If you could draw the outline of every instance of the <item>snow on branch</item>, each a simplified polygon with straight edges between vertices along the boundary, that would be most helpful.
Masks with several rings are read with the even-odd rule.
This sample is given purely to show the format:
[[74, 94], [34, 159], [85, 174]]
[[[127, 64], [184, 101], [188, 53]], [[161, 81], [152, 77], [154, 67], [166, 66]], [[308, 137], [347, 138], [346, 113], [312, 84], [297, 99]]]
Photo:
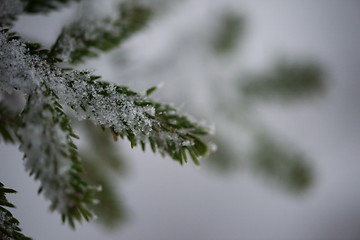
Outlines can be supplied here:
[[110, 128], [114, 135], [127, 138], [133, 147], [140, 144], [144, 151], [148, 144], [154, 152], [159, 151], [162, 155], [166, 154], [180, 163], [187, 162], [187, 156], [191, 157], [195, 164], [199, 164], [198, 159], [207, 154], [210, 148], [199, 138], [209, 133], [208, 129], [192, 121], [187, 117], [179, 115], [173, 107], [152, 101], [148, 96], [154, 89], [149, 89], [145, 95], [134, 92], [127, 88], [99, 80], [100, 77], [91, 75], [88, 71], [79, 71], [59, 68], [56, 64], [59, 60], [47, 50], [41, 49], [39, 44], [21, 42], [15, 33], [11, 33], [6, 29], [1, 29], [0, 34], [0, 91], [10, 93], [15, 89], [21, 91], [27, 97], [27, 104], [20, 116], [21, 123], [16, 132], [20, 142], [20, 150], [24, 152], [26, 169], [40, 181], [40, 190], [51, 203], [51, 209], [61, 213], [63, 221], [67, 221], [73, 228], [76, 221], [89, 220], [92, 215], [87, 206], [94, 203], [95, 188], [88, 185], [82, 178], [82, 164], [78, 156], [76, 147], [72, 140], [76, 136], [73, 132], [68, 117], [62, 110], [61, 104], [70, 106], [79, 120], [87, 119], [100, 126]]
[[304, 61], [296, 61], [288, 62], [281, 58], [271, 70], [261, 74], [256, 74], [248, 76], [243, 85], [241, 89], [245, 96], [255, 99], [277, 100], [285, 99], [289, 102], [289, 100], [295, 100], [314, 96], [322, 92], [325, 88], [324, 73], [318, 64], [312, 60]]
[[43, 192], [46, 198], [51, 201], [51, 209], [60, 212], [64, 221], [68, 220], [70, 225], [74, 228], [74, 219], [79, 220], [84, 219], [88, 220], [93, 216], [87, 209], [86, 204], [94, 204], [94, 194], [96, 189], [87, 185], [81, 178], [82, 166], [75, 145], [72, 140], [73, 137], [77, 137], [73, 132], [68, 117], [63, 113], [61, 105], [58, 104], [54, 95], [44, 84], [33, 92], [30, 96], [26, 107], [21, 116], [24, 125], [17, 132], [20, 139], [20, 149], [25, 155], [25, 167], [41, 184], [39, 192]]
[[76, 21], [69, 26], [63, 29], [60, 35], [51, 50], [51, 54], [56, 57], [74, 64], [83, 62], [86, 57], [96, 57], [99, 50], [104, 51], [109, 51], [120, 44], [136, 32], [144, 27], [150, 18], [151, 14], [150, 8], [132, 3], [124, 3], [119, 5], [117, 15], [115, 16], [107, 16], [99, 19], [95, 19], [87, 17]]
[[121, 137], [126, 136], [131, 143], [132, 147], [140, 144], [144, 150], [147, 142], [155, 152], [157, 148], [161, 154], [167, 154], [181, 163], [187, 162], [187, 152], [197, 165], [198, 163], [197, 159], [208, 153], [208, 147], [196, 136], [208, 134], [209, 130], [199, 124], [190, 121], [187, 117], [178, 115], [175, 109], [168, 105], [157, 103], [148, 98], [130, 90], [126, 87], [119, 86], [110, 83], [96, 80], [100, 77], [93, 76], [88, 72], [84, 72], [70, 71], [69, 73], [63, 72], [62, 78], [57, 78], [62, 82], [52, 81], [47, 82], [50, 87], [63, 103], [74, 109], [79, 119], [89, 119], [95, 124], [111, 128], [115, 134]]
[[8, 29], [2, 29], [0, 32], [0, 87], [1, 91], [5, 92], [10, 93], [15, 89], [21, 90], [25, 94], [30, 94], [39, 84], [41, 80], [45, 78], [45, 71], [38, 69], [38, 63], [42, 64], [42, 60], [37, 56], [31, 56], [27, 54], [28, 51], [25, 44], [17, 40], [17, 37], [14, 33], [8, 32]]
[[[197, 136], [204, 135], [210, 132], [205, 127], [190, 121], [187, 117], [178, 115], [175, 109], [167, 105], [157, 103], [148, 98], [130, 90], [125, 87], [98, 80], [99, 76], [93, 76], [89, 72], [59, 69], [54, 65], [44, 59], [43, 50], [38, 50], [34, 48], [26, 48], [30, 44], [24, 45], [14, 38], [9, 41], [5, 38], [3, 46], [5, 52], [9, 47], [14, 57], [4, 60], [3, 66], [0, 65], [0, 71], [9, 76], [5, 79], [0, 79], [0, 86], [9, 92], [12, 86], [29, 94], [38, 86], [40, 81], [50, 88], [57, 97], [59, 102], [67, 105], [74, 109], [79, 120], [88, 119], [96, 124], [110, 128], [121, 137], [127, 136], [133, 147], [140, 143], [144, 149], [145, 144], [149, 143], [154, 152], [157, 148], [162, 154], [168, 153], [172, 158], [181, 162], [187, 161], [186, 152], [193, 158], [196, 163], [198, 158], [208, 153], [208, 148]], [[16, 61], [21, 61], [23, 68], [11, 67], [16, 65]], [[28, 78], [26, 82], [22, 84], [24, 77]], [[6, 79], [11, 79], [10, 83]]]

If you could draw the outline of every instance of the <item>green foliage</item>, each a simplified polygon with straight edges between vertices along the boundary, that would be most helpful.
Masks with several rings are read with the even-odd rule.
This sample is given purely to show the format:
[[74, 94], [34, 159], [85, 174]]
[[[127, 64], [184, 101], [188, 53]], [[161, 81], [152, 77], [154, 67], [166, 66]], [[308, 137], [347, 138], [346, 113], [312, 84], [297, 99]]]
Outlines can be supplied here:
[[239, 38], [241, 34], [244, 30], [244, 20], [238, 15], [234, 13], [229, 12], [229, 13], [223, 15], [220, 20], [218, 29], [217, 29], [215, 37], [213, 41], [213, 46], [215, 51], [220, 54], [224, 54], [228, 53], [235, 48]]
[[73, 64], [81, 63], [88, 57], [94, 57], [98, 56], [98, 50], [104, 51], [108, 51], [120, 45], [125, 40], [138, 31], [145, 27], [151, 16], [151, 12], [149, 8], [143, 6], [132, 4], [119, 4], [119, 13], [116, 19], [110, 17], [106, 17], [102, 19], [91, 20], [87, 19], [81, 19], [73, 23], [69, 26], [63, 29], [60, 35], [51, 50], [51, 55], [56, 57], [65, 59]]
[[241, 87], [244, 94], [252, 98], [275, 99], [295, 100], [303, 97], [307, 97], [313, 95], [322, 91], [324, 87], [324, 83], [323, 74], [317, 64], [303, 62], [296, 63], [292, 63], [281, 61], [274, 67], [272, 71], [256, 76], [249, 77], [246, 84]]
[[295, 192], [301, 192], [307, 189], [313, 181], [313, 177], [311, 169], [305, 157], [288, 146], [282, 146], [269, 136], [261, 133], [257, 138], [256, 146], [251, 157], [252, 162], [257, 172], [266, 177], [272, 181], [285, 186], [286, 188]]
[[[321, 66], [310, 61], [283, 61], [276, 62], [275, 66], [271, 67], [271, 71], [239, 77], [236, 83], [239, 87], [237, 104], [228, 104], [225, 99], [220, 99], [220, 102], [225, 100], [217, 110], [228, 116], [226, 120], [228, 124], [234, 124], [228, 129], [238, 129], [239, 133], [238, 143], [235, 139], [225, 142], [229, 134], [222, 129], [216, 136], [216, 143], [219, 147], [218, 151], [210, 156], [208, 163], [219, 172], [231, 173], [238, 165], [245, 166], [250, 166], [252, 171], [265, 178], [267, 183], [272, 183], [281, 189], [294, 193], [303, 193], [313, 185], [313, 173], [310, 164], [304, 155], [293, 146], [289, 146], [275, 138], [272, 134], [270, 129], [264, 129], [259, 118], [254, 118], [254, 108], [252, 104], [258, 101], [269, 100], [276, 100], [280, 103], [285, 103], [287, 104], [306, 99], [309, 97], [314, 97], [323, 92], [326, 84]], [[255, 146], [254, 150], [249, 147], [249, 143]], [[245, 149], [242, 145], [248, 146]]]
[[[168, 105], [164, 105], [150, 101], [146, 103], [155, 107], [156, 114], [152, 117], [160, 124], [155, 125], [153, 129], [154, 133], [153, 136], [149, 137], [150, 145], [153, 151], [156, 152], [156, 146], [160, 151], [160, 153], [168, 153], [170, 157], [178, 161], [182, 164], [187, 161], [187, 153], [189, 154], [195, 164], [199, 165], [198, 158], [205, 156], [209, 151], [208, 146], [199, 139], [198, 136], [207, 135], [209, 131], [200, 125], [190, 121], [187, 117], [178, 115], [175, 109]], [[167, 132], [172, 134], [175, 138], [163, 137], [162, 132]], [[144, 142], [140, 142], [144, 150], [145, 150], [145, 146]], [[132, 145], [136, 146], [136, 143], [131, 140]], [[182, 144], [179, 146], [179, 142]]]
[[16, 191], [12, 189], [6, 188], [4, 186], [0, 181], [0, 235], [0, 239], [7, 240], [31, 240], [31, 238], [27, 237], [21, 233], [21, 229], [19, 227], [19, 221], [14, 217], [13, 216], [10, 211], [5, 208], [5, 207], [10, 208], [14, 208], [15, 206], [8, 201], [6, 197], [7, 192], [8, 193], [16, 193]]
[[[178, 161], [182, 164], [187, 161], [187, 153], [191, 157], [195, 164], [198, 164], [198, 158], [206, 155], [209, 151], [208, 147], [197, 137], [208, 134], [208, 129], [194, 122], [192, 122], [185, 116], [178, 115], [176, 109], [168, 105], [157, 103], [148, 98], [128, 89], [127, 87], [119, 86], [103, 81], [98, 81], [98, 77], [90, 75], [88, 72], [80, 72], [70, 78], [65, 77], [65, 84], [69, 87], [62, 98], [66, 100], [64, 103], [68, 105], [77, 112], [84, 112], [85, 116], [96, 124], [100, 124], [112, 129], [114, 133], [122, 138], [126, 137], [130, 142], [132, 148], [140, 144], [145, 151], [147, 141], [153, 151], [159, 150], [161, 154], [167, 154], [173, 159]], [[116, 109], [117, 113], [113, 122], [107, 122], [101, 124], [96, 118], [87, 115], [94, 109], [98, 109], [102, 106], [106, 107], [94, 114], [110, 115], [112, 111]], [[130, 107], [135, 109], [131, 112], [128, 112]], [[71, 102], [71, 97], [66, 96], [71, 96], [75, 97]], [[98, 105], [101, 100], [101, 106]], [[150, 111], [154, 108], [154, 112]]]

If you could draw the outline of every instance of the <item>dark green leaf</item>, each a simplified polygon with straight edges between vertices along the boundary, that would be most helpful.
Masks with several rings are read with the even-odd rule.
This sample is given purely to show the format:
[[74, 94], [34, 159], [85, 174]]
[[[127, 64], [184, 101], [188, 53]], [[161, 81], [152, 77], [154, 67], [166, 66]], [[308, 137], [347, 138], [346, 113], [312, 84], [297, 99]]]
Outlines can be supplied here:
[[[64, 28], [62, 32], [51, 50], [51, 56], [55, 58], [66, 56], [65, 59], [74, 64], [83, 62], [86, 58], [98, 56], [97, 50], [108, 51], [120, 45], [125, 40], [144, 27], [150, 18], [151, 12], [149, 8], [131, 3], [124, 3], [119, 5], [119, 15], [117, 19], [104, 18], [102, 19], [97, 19], [92, 22], [88, 20], [78, 20], [81, 22], [75, 22], [68, 27]], [[72, 49], [70, 52], [67, 45], [69, 45], [68, 41], [72, 42]], [[83, 27], [87, 24], [91, 26], [91, 30], [85, 27]]]

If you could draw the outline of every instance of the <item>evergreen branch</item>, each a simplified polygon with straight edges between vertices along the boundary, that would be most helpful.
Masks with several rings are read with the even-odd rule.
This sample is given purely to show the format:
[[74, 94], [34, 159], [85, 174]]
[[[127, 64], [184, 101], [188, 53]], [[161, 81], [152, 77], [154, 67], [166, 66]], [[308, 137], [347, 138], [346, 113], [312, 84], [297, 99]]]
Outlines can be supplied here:
[[22, 123], [17, 132], [20, 142], [20, 148], [25, 154], [25, 167], [41, 181], [41, 186], [39, 192], [43, 191], [46, 198], [51, 199], [51, 209], [59, 211], [62, 215], [63, 221], [68, 221], [73, 228], [76, 220], [90, 219], [92, 215], [87, 209], [87, 204], [91, 204], [93, 200], [94, 189], [88, 186], [80, 177], [82, 166], [77, 154], [76, 147], [71, 139], [74, 135], [67, 117], [62, 110], [51, 90], [47, 88], [46, 83], [58, 78], [57, 71], [52, 58], [47, 57], [47, 50], [41, 50], [39, 44], [25, 44], [21, 42], [5, 29], [0, 32], [0, 55], [1, 59], [0, 68], [0, 86], [3, 91], [10, 92], [15, 88], [29, 96], [26, 108], [20, 116]]
[[48, 82], [49, 86], [63, 103], [71, 107], [76, 113], [79, 120], [86, 119], [91, 121], [95, 124], [111, 128], [117, 136], [123, 137], [126, 136], [130, 142], [132, 147], [139, 145], [145, 150], [146, 143], [149, 143], [154, 152], [158, 149], [161, 154], [167, 154], [174, 159], [182, 163], [187, 161], [187, 152], [196, 164], [198, 164], [198, 159], [208, 153], [208, 147], [198, 137], [202, 135], [208, 134], [208, 130], [196, 123], [190, 121], [187, 117], [178, 115], [175, 109], [169, 106], [154, 102], [146, 96], [143, 96], [124, 87], [109, 83], [96, 80], [100, 77], [93, 76], [88, 72], [64, 71], [60, 82]]
[[39, 85], [41, 80], [48, 78], [48, 65], [45, 61], [39, 50], [31, 50], [35, 47], [30, 48], [33, 45], [39, 46], [39, 44], [28, 44], [19, 41], [19, 37], [13, 32], [9, 32], [9, 29], [4, 28], [0, 30], [0, 89], [5, 92], [10, 93], [15, 89], [20, 90], [23, 94], [29, 95]]
[[6, 197], [7, 192], [8, 193], [16, 193], [16, 191], [12, 189], [6, 188], [4, 186], [0, 181], [0, 239], [5, 240], [31, 240], [31, 238], [27, 237], [21, 233], [21, 229], [19, 227], [19, 221], [14, 217], [13, 216], [10, 211], [5, 208], [5, 207], [14, 208], [15, 206], [8, 201]]
[[91, 212], [86, 208], [95, 202], [93, 196], [96, 190], [83, 181], [81, 176], [82, 168], [82, 164], [79, 158], [75, 145], [72, 140], [73, 137], [77, 137], [73, 132], [68, 119], [62, 110], [51, 90], [43, 84], [33, 92], [30, 96], [26, 107], [22, 114], [23, 126], [17, 131], [21, 142], [20, 149], [25, 155], [25, 167], [35, 178], [41, 182], [39, 193], [42, 191], [46, 198], [51, 201], [51, 210], [57, 210], [62, 216], [63, 221], [67, 220], [71, 227], [75, 227], [75, 221], [81, 222], [82, 219], [89, 220], [92, 216]]
[[219, 25], [217, 29], [215, 37], [213, 40], [213, 47], [216, 53], [223, 54], [230, 53], [236, 46], [239, 39], [244, 31], [244, 19], [236, 14], [231, 12], [227, 12], [229, 13], [223, 15], [220, 20]]
[[268, 135], [263, 133], [256, 136], [256, 145], [250, 157], [254, 165], [255, 169], [269, 180], [291, 191], [300, 193], [308, 189], [313, 181], [313, 174], [306, 158], [301, 154], [286, 146], [282, 146]]
[[98, 56], [97, 50], [108, 51], [120, 45], [125, 40], [144, 27], [150, 18], [151, 13], [149, 8], [131, 3], [119, 4], [119, 14], [116, 19], [110, 17], [106, 17], [102, 19], [96, 19], [92, 20], [88, 19], [82, 19], [63, 29], [63, 30], [51, 50], [51, 55], [69, 62], [75, 64], [83, 62], [85, 58]]
[[284, 99], [289, 100], [303, 98], [321, 92], [324, 87], [324, 83], [323, 74], [320, 68], [315, 64], [303, 62], [291, 63], [280, 61], [271, 72], [256, 76], [251, 76], [242, 87], [243, 93], [247, 96], [255, 98], [272, 99]]
[[[74, 135], [67, 117], [63, 112], [59, 103], [69, 105], [76, 113], [79, 119], [89, 119], [95, 124], [111, 128], [113, 132], [121, 137], [128, 137], [132, 147], [140, 144], [145, 151], [145, 145], [149, 144], [154, 152], [158, 150], [161, 154], [167, 154], [181, 163], [186, 162], [188, 154], [197, 165], [198, 159], [208, 153], [208, 148], [198, 137], [209, 132], [204, 127], [192, 122], [186, 117], [178, 115], [173, 107], [154, 102], [148, 98], [126, 88], [105, 82], [98, 81], [99, 77], [93, 76], [88, 72], [59, 69], [56, 65], [57, 59], [49, 56], [49, 51], [40, 49], [40, 45], [20, 42], [16, 36], [3, 29], [0, 33], [0, 51], [6, 54], [0, 54], [3, 61], [0, 65], [0, 89], [9, 92], [16, 88], [29, 96], [26, 108], [21, 115], [22, 125], [17, 132], [21, 143], [20, 148], [25, 154], [25, 166], [41, 183], [40, 191], [51, 201], [51, 209], [56, 210], [61, 213], [64, 221], [68, 221], [73, 228], [76, 221], [89, 220], [92, 215], [87, 209], [87, 205], [92, 204], [95, 190], [87, 185], [80, 177], [82, 166], [77, 154], [76, 147], [71, 139]], [[147, 94], [151, 93], [154, 89], [148, 89]]]
[[[124, 87], [100, 81], [98, 76], [92, 76], [89, 72], [85, 72], [61, 70], [55, 66], [56, 58], [47, 57], [48, 51], [40, 49], [37, 44], [23, 44], [16, 39], [7, 40], [5, 32], [0, 38], [4, 43], [2, 47], [9, 52], [9, 57], [0, 68], [8, 78], [0, 80], [0, 86], [9, 91], [14, 87], [29, 95], [42, 82], [54, 92], [60, 103], [68, 105], [75, 110], [79, 119], [88, 119], [98, 125], [102, 125], [110, 128], [121, 137], [127, 136], [133, 147], [139, 144], [145, 149], [145, 144], [149, 143], [154, 152], [158, 149], [161, 154], [167, 154], [181, 163], [187, 162], [187, 152], [196, 164], [198, 164], [198, 158], [208, 154], [208, 147], [197, 136], [208, 134], [208, 130], [198, 124], [191, 122], [187, 117], [178, 115], [174, 108], [150, 100], [147, 96], [143, 96]], [[155, 89], [151, 88], [147, 92], [148, 94]], [[24, 85], [24, 78], [29, 80]], [[17, 62], [21, 67], [15, 67]], [[10, 83], [7, 79], [11, 79]]]

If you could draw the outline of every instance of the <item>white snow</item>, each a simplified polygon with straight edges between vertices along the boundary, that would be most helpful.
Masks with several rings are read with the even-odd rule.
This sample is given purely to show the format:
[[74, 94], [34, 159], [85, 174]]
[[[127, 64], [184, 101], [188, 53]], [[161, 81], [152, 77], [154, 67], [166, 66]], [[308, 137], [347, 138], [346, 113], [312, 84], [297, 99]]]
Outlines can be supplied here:
[[[61, 213], [66, 213], [73, 204], [69, 197], [76, 192], [70, 184], [72, 167], [70, 144], [70, 133], [62, 124], [62, 119], [66, 116], [56, 109], [56, 102], [70, 106], [79, 120], [87, 119], [98, 125], [102, 125], [111, 128], [117, 133], [135, 137], [135, 141], [147, 141], [149, 137], [155, 137], [162, 146], [157, 146], [162, 154], [168, 150], [168, 143], [175, 144], [176, 151], [185, 146], [193, 146], [193, 142], [184, 140], [179, 134], [186, 134], [188, 130], [184, 129], [178, 132], [172, 130], [155, 132], [154, 128], [160, 129], [162, 122], [155, 118], [155, 108], [149, 104], [144, 103], [149, 99], [141, 95], [128, 92], [122, 88], [112, 84], [91, 80], [91, 73], [75, 71], [63, 71], [56, 66], [49, 64], [46, 59], [34, 54], [30, 54], [25, 44], [18, 40], [9, 40], [10, 35], [6, 33], [0, 33], [0, 90], [9, 93], [16, 89], [25, 94], [28, 99], [27, 106], [22, 114], [23, 125], [17, 132], [21, 140], [20, 149], [25, 155], [25, 168], [41, 182], [41, 187], [46, 198], [57, 204], [55, 209]], [[50, 94], [56, 94], [56, 98]]]
[[25, 54], [26, 50], [25, 45], [17, 40], [13, 40], [9, 41], [6, 39], [10, 36], [8, 34], [0, 33], [0, 89], [5, 92], [10, 93], [15, 89], [21, 90], [25, 94], [31, 93], [35, 87], [39, 85], [39, 80], [43, 78], [44, 73], [35, 68], [41, 61], [36, 57], [30, 57]]
[[70, 173], [72, 162], [70, 158], [69, 147], [67, 142], [68, 138], [68, 133], [61, 129], [58, 119], [61, 116], [56, 116], [50, 109], [49, 104], [54, 104], [53, 99], [49, 96], [45, 96], [40, 88], [33, 93], [29, 103], [30, 107], [26, 109], [23, 117], [26, 124], [17, 131], [21, 139], [20, 149], [26, 156], [24, 163], [27, 170], [34, 173], [36, 179], [40, 180], [43, 193], [47, 199], [51, 200], [52, 203], [57, 202], [57, 210], [61, 213], [65, 213], [71, 202], [68, 199], [69, 193], [74, 191], [68, 182], [71, 180]]

